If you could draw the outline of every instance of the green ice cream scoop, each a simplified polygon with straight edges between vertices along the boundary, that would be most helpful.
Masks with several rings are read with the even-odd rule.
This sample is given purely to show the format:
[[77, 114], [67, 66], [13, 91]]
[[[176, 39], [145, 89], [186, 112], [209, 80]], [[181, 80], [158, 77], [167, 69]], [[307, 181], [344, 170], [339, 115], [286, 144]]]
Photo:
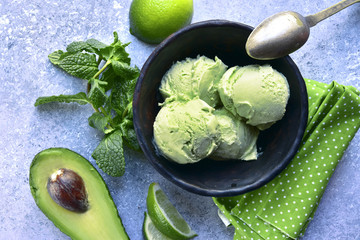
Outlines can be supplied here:
[[219, 134], [218, 130], [219, 126], [217, 119], [213, 113], [214, 109], [205, 102], [197, 98], [186, 102], [181, 102], [177, 101], [168, 103], [163, 106], [156, 117], [154, 124], [154, 138], [156, 145], [161, 153], [168, 159], [181, 164], [194, 163], [199, 161], [204, 158], [208, 157], [218, 146]]
[[284, 76], [269, 65], [247, 65], [249, 66], [240, 67], [236, 66], [228, 69], [219, 82], [219, 95], [225, 107], [226, 108], [235, 115], [239, 116], [245, 120], [247, 124], [258, 127], [261, 130], [267, 129], [273, 124], [284, 116], [289, 96], [289, 88], [287, 80]]
[[257, 151], [256, 142], [258, 137], [259, 131], [257, 128], [246, 124], [245, 122], [236, 117], [225, 108], [222, 108], [214, 111], [214, 113], [219, 123], [220, 140], [218, 148], [214, 152], [210, 157], [217, 160], [235, 159], [248, 160], [253, 160], [257, 159]]
[[177, 99], [185, 100], [187, 99], [191, 99], [195, 96], [193, 92], [194, 84], [192, 80], [193, 70], [193, 66], [196, 59], [186, 58], [185, 60], [176, 62], [165, 74], [162, 79], [161, 84], [159, 90], [161, 94], [165, 100], [169, 101]]
[[212, 108], [219, 104], [220, 100], [217, 89], [217, 85], [227, 68], [227, 66], [218, 58], [216, 56], [214, 60], [204, 56], [198, 56], [196, 59], [188, 58], [182, 61], [176, 62], [166, 73], [161, 81], [160, 92], [166, 101], [171, 101], [176, 100], [185, 101], [193, 99], [198, 97], [208, 103]]

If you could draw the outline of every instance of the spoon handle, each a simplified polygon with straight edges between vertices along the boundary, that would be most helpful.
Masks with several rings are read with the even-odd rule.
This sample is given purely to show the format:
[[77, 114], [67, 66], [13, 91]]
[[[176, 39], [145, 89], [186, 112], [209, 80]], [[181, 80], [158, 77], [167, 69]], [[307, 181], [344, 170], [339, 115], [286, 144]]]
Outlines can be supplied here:
[[313, 27], [314, 26], [321, 21], [344, 9], [345, 8], [355, 3], [360, 2], [360, 0], [342, 0], [342, 1], [322, 11], [315, 14], [311, 15], [305, 17], [307, 24], [308, 22], [309, 27]]

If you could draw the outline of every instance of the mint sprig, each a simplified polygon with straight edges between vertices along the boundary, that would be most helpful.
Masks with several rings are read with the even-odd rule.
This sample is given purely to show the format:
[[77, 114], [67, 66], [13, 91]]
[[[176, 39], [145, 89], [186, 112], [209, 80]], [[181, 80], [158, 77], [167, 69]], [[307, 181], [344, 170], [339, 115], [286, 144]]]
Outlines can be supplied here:
[[118, 34], [114, 31], [114, 41], [109, 45], [103, 43], [95, 39], [90, 39], [86, 41], [78, 41], [70, 43], [67, 47], [65, 51], [59, 50], [55, 51], [48, 56], [51, 63], [73, 76], [88, 81], [87, 91], [72, 95], [64, 95], [40, 97], [36, 100], [35, 105], [36, 106], [52, 102], [77, 103], [82, 105], [89, 104], [93, 107], [94, 113], [87, 119], [90, 126], [101, 131], [105, 134], [103, 139], [95, 149], [92, 155], [99, 167], [106, 173], [111, 176], [123, 176], [125, 169], [125, 162], [123, 150], [124, 144], [136, 150], [140, 150], [133, 126], [132, 103], [132, 99], [135, 86], [140, 70], [136, 67], [130, 67], [131, 59], [125, 49], [130, 43], [124, 44], [118, 39]]

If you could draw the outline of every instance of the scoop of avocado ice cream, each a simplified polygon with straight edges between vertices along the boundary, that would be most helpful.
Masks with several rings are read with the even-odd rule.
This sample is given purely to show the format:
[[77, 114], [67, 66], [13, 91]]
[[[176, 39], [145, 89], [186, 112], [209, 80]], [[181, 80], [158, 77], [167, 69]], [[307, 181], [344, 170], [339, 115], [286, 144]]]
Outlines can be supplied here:
[[165, 104], [160, 110], [154, 122], [154, 138], [156, 145], [160, 151], [160, 153], [168, 159], [181, 164], [191, 163], [195, 163], [208, 156], [217, 148], [219, 135], [217, 119], [213, 113], [214, 109], [201, 99], [195, 99], [185, 102], [176, 101]]
[[214, 115], [215, 115], [219, 123], [220, 138], [218, 147], [210, 157], [217, 160], [235, 159], [248, 160], [253, 160], [257, 159], [257, 151], [256, 142], [259, 134], [259, 130], [255, 127], [248, 125], [237, 117], [236, 117], [225, 108], [221, 108], [214, 111]]
[[197, 97], [203, 100], [212, 107], [218, 105], [220, 100], [217, 89], [217, 85], [227, 68], [227, 67], [219, 58], [215, 57], [215, 61], [205, 56], [198, 56], [196, 59], [188, 58], [182, 61], [176, 62], [166, 73], [161, 81], [160, 92], [165, 100], [169, 101], [178, 100], [190, 100]]
[[176, 62], [165, 74], [162, 79], [159, 90], [165, 100], [169, 100], [180, 99], [184, 100], [187, 99], [191, 99], [195, 96], [192, 90], [194, 84], [192, 80], [193, 70], [193, 66], [196, 59], [190, 58], [186, 58], [185, 60]]
[[283, 117], [289, 97], [289, 87], [285, 76], [274, 69], [269, 65], [247, 65], [249, 66], [239, 67], [238, 66], [228, 69], [219, 82], [219, 93], [221, 100], [226, 108], [235, 115], [237, 115], [244, 119], [246, 123], [258, 127], [261, 131], [268, 128]]

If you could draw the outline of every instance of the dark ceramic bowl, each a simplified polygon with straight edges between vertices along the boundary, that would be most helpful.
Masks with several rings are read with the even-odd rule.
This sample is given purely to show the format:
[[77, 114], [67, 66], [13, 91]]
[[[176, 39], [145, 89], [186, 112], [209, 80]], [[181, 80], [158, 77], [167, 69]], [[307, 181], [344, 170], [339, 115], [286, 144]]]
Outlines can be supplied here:
[[[248, 36], [253, 28], [243, 24], [221, 20], [213, 20], [192, 24], [175, 33], [162, 42], [149, 57], [142, 69], [135, 89], [133, 105], [134, 125], [139, 143], [146, 157], [160, 174], [177, 185], [193, 193], [210, 196], [232, 196], [244, 193], [260, 187], [268, 182], [281, 172], [290, 162], [298, 149], [307, 123], [307, 95], [305, 83], [295, 63], [287, 56], [280, 59], [269, 61], [260, 61], [250, 58], [245, 51], [245, 44]], [[194, 57], [198, 55], [204, 55], [211, 58], [218, 56], [229, 68], [236, 65], [261, 64], [268, 63], [286, 76], [290, 87], [290, 96], [285, 116], [270, 128], [260, 133], [257, 144], [258, 150], [262, 153], [256, 161], [216, 161], [209, 159], [205, 159], [195, 164], [181, 165], [168, 160], [158, 154], [153, 142], [153, 126], [154, 120], [160, 108], [159, 103], [163, 101], [159, 92], [159, 85], [164, 74], [176, 61], [183, 60], [187, 57]]]

